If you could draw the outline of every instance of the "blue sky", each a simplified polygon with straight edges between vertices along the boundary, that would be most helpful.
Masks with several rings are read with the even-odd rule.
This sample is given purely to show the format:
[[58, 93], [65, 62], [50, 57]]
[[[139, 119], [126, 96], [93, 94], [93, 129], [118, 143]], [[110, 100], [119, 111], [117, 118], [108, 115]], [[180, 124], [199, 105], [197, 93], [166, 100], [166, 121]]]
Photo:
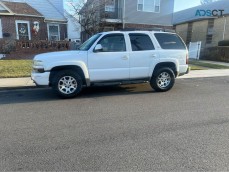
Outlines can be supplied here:
[[[189, 8], [199, 5], [200, 5], [200, 0], [175, 0], [175, 5], [174, 10], [177, 11], [178, 11]], [[66, 1], [71, 1], [69, 2], [74, 1], [78, 1], [76, 0], [63, 0]]]
[[200, 0], [189, 0], [191, 1], [187, 0], [175, 0], [175, 2], [174, 11], [178, 11], [189, 8], [199, 5], [200, 5]]

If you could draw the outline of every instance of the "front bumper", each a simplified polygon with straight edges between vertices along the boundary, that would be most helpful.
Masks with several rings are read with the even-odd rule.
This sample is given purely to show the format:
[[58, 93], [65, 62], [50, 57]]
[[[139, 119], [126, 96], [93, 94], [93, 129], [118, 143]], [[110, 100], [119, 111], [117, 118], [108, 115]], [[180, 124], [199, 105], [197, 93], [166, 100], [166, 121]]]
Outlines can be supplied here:
[[42, 73], [32, 72], [31, 77], [31, 78], [37, 86], [48, 86], [49, 84], [49, 80], [50, 72], [46, 72]]

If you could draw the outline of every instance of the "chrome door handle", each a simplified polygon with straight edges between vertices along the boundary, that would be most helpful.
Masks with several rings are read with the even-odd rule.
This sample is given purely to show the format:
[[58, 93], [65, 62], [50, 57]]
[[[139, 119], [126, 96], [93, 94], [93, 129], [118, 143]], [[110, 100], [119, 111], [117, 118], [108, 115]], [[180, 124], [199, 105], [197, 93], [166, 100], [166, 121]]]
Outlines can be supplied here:
[[151, 56], [152, 58], [156, 58], [158, 56], [156, 54], [152, 54]]

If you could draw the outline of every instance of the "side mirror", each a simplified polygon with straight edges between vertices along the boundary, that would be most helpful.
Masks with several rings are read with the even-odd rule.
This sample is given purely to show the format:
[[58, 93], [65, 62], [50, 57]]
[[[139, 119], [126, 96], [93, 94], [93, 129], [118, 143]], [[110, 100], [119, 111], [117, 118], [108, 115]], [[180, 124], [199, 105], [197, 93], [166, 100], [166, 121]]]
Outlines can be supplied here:
[[94, 52], [99, 52], [103, 50], [103, 48], [101, 44], [97, 44], [94, 49]]

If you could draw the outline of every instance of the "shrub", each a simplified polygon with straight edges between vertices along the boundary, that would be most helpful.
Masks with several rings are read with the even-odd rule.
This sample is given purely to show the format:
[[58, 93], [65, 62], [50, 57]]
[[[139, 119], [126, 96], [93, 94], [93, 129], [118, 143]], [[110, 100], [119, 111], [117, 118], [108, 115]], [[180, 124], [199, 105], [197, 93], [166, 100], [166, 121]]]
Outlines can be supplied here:
[[218, 42], [218, 46], [229, 46], [229, 40], [223, 40]]

